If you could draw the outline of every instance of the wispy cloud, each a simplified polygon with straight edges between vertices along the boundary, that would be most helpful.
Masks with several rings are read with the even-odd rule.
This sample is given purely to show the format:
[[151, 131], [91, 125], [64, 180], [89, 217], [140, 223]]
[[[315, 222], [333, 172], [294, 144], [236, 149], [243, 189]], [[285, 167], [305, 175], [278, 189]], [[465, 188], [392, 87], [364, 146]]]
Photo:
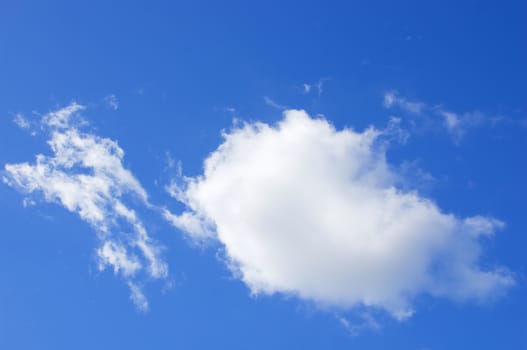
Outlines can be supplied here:
[[413, 127], [418, 129], [420, 125], [428, 124], [430, 128], [434, 129], [441, 128], [447, 132], [455, 143], [460, 143], [469, 130], [484, 126], [493, 127], [500, 124], [504, 125], [511, 124], [527, 126], [527, 119], [516, 120], [502, 116], [490, 116], [477, 110], [469, 112], [454, 112], [441, 105], [430, 105], [421, 101], [410, 100], [397, 94], [394, 90], [384, 94], [383, 101], [384, 108], [392, 109], [397, 108], [403, 113], [407, 113], [405, 120], [409, 118]]
[[13, 121], [16, 125], [22, 129], [29, 129], [31, 125], [30, 122], [21, 114], [19, 113], [14, 116]]
[[107, 95], [104, 99], [106, 106], [111, 109], [116, 110], [119, 108], [119, 102], [117, 98], [114, 94]]
[[323, 88], [326, 81], [330, 80], [330, 78], [320, 78], [317, 82], [313, 83], [306, 83], [302, 84], [304, 94], [308, 94], [312, 92], [316, 92], [318, 96], [321, 96], [323, 92]]
[[287, 106], [279, 104], [269, 97], [268, 96], [264, 96], [264, 102], [271, 107], [272, 107], [279, 110], [284, 110], [288, 108]]
[[405, 144], [408, 140], [411, 134], [401, 126], [402, 122], [400, 117], [390, 117], [388, 121], [387, 125], [383, 131], [382, 131], [384, 135], [400, 143]]
[[13, 118], [13, 122], [20, 128], [24, 130], [29, 131], [32, 136], [35, 136], [37, 133], [37, 129], [38, 125], [32, 120], [27, 118], [22, 114], [21, 113], [17, 113]]
[[[412, 316], [414, 298], [422, 294], [459, 300], [486, 300], [501, 293], [515, 283], [511, 274], [504, 268], [486, 269], [479, 264], [482, 249], [479, 239], [503, 228], [504, 223], [491, 217], [478, 216], [463, 218], [444, 212], [431, 200], [398, 185], [404, 176], [386, 161], [386, 148], [378, 142], [385, 137], [392, 137], [391, 132], [370, 128], [360, 132], [349, 129], [337, 130], [325, 119], [312, 118], [303, 111], [289, 110], [284, 112], [284, 119], [274, 126], [263, 123], [246, 123], [224, 134], [224, 142], [205, 160], [203, 175], [175, 181], [168, 191], [187, 208], [180, 214], [165, 212], [165, 217], [195, 240], [217, 240], [223, 245], [229, 267], [250, 289], [253, 294], [269, 294], [280, 293], [297, 296], [331, 309], [347, 309], [364, 306], [384, 309], [398, 320]], [[359, 326], [347, 324], [351, 333], [366, 327], [375, 327], [375, 320], [365, 317]]]
[[395, 91], [390, 91], [385, 94], [384, 97], [383, 103], [386, 108], [398, 107], [405, 111], [410, 113], [419, 114], [423, 112], [427, 106], [422, 102], [414, 101], [410, 101], [403, 97], [398, 96]]
[[460, 142], [468, 130], [471, 128], [479, 126], [490, 121], [485, 115], [479, 112], [472, 112], [460, 114], [438, 108], [434, 111], [443, 118], [443, 124], [456, 143], [457, 142]]
[[75, 213], [94, 228], [100, 241], [100, 247], [96, 250], [100, 270], [111, 267], [115, 274], [123, 277], [131, 288], [132, 298], [140, 310], [146, 310], [148, 306], [146, 299], [141, 296], [137, 282], [141, 275], [156, 279], [167, 277], [168, 267], [160, 256], [160, 247], [151, 239], [136, 212], [126, 203], [140, 202], [145, 208], [149, 206], [147, 193], [130, 171], [121, 164], [125, 153], [114, 140], [103, 138], [82, 130], [86, 123], [78, 114], [85, 108], [75, 102], [63, 108], [49, 113], [43, 116], [40, 123], [42, 128], [49, 136], [48, 143], [53, 153], [49, 155], [38, 154], [34, 163], [5, 164], [4, 182], [26, 194], [32, 203], [39, 198], [45, 201], [60, 204], [68, 210]]
[[143, 292], [141, 288], [135, 283], [131, 281], [128, 281], [128, 285], [130, 289], [130, 299], [139, 310], [145, 312], [149, 310], [149, 306], [148, 301]]
[[357, 336], [366, 331], [377, 331], [381, 329], [381, 325], [370, 313], [366, 312], [362, 312], [357, 315], [353, 321], [345, 317], [341, 316], [337, 317], [340, 324], [348, 331], [351, 336]]
[[233, 120], [237, 120], [239, 113], [239, 112], [235, 107], [229, 106], [227, 107], [215, 107], [213, 108], [214, 112], [218, 112], [225, 113], [230, 114]]

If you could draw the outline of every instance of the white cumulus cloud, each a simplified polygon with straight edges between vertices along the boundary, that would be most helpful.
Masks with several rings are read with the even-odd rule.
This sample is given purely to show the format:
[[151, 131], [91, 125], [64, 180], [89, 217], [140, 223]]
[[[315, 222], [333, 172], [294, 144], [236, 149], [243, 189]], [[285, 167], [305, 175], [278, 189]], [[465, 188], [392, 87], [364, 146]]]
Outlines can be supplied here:
[[122, 163], [124, 152], [115, 141], [81, 131], [85, 123], [78, 114], [85, 108], [75, 102], [63, 108], [46, 114], [41, 120], [41, 126], [49, 135], [48, 143], [53, 153], [49, 155], [38, 154], [34, 163], [5, 164], [4, 182], [31, 197], [30, 201], [34, 204], [34, 199], [42, 197], [44, 201], [60, 204], [68, 210], [77, 214], [94, 228], [100, 241], [100, 248], [96, 250], [100, 269], [111, 267], [115, 274], [120, 274], [131, 288], [132, 299], [141, 310], [145, 310], [148, 305], [138, 286], [133, 281], [143, 275], [153, 278], [164, 278], [168, 272], [166, 263], [160, 258], [160, 248], [151, 238], [134, 210], [127, 203], [139, 202], [144, 206], [149, 206], [146, 192], [130, 171], [124, 167]]
[[364, 306], [384, 309], [399, 320], [408, 317], [414, 312], [412, 302], [414, 297], [422, 294], [459, 300], [485, 300], [501, 293], [515, 282], [509, 272], [502, 267], [480, 268], [482, 249], [480, 241], [504, 226], [498, 219], [480, 216], [461, 218], [442, 210], [431, 200], [411, 191], [397, 188], [401, 175], [386, 160], [383, 131], [372, 128], [359, 132], [350, 129], [336, 130], [326, 119], [313, 119], [303, 111], [289, 110], [284, 112], [284, 119], [273, 127], [264, 123], [249, 123], [224, 133], [224, 142], [204, 161], [204, 174], [171, 184], [169, 188], [171, 194], [188, 208], [180, 214], [165, 212], [165, 217], [196, 240], [215, 239], [222, 243], [229, 267], [255, 294], [281, 293], [314, 302], [324, 307], [342, 310]]

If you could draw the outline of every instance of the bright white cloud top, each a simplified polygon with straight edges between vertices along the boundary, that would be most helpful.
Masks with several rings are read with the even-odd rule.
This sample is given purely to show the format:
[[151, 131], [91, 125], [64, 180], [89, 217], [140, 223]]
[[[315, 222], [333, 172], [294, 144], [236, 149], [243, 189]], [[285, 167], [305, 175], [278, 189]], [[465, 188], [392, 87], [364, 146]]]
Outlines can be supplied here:
[[413, 312], [412, 301], [415, 296], [423, 294], [460, 300], [485, 300], [501, 293], [515, 282], [505, 268], [483, 269], [479, 266], [481, 252], [480, 241], [505, 225], [494, 218], [479, 216], [460, 218], [442, 211], [433, 201], [416, 193], [396, 188], [400, 175], [387, 162], [381, 138], [384, 132], [371, 128], [359, 133], [350, 129], [337, 130], [326, 120], [312, 118], [303, 111], [289, 110], [284, 113], [284, 119], [275, 126], [259, 123], [249, 123], [225, 133], [223, 143], [204, 161], [204, 175], [185, 179], [183, 184], [175, 182], [169, 187], [170, 192], [189, 209], [178, 216], [165, 211], [166, 218], [196, 240], [217, 239], [222, 243], [232, 271], [256, 294], [282, 293], [296, 296], [330, 308], [346, 309], [361, 305], [385, 309], [397, 319], [409, 317]]
[[125, 169], [122, 163], [124, 152], [115, 141], [81, 131], [82, 121], [78, 114], [84, 107], [73, 102], [68, 107], [46, 114], [41, 121], [41, 126], [50, 136], [48, 143], [53, 152], [53, 156], [37, 155], [35, 164], [23, 163], [5, 165], [4, 182], [33, 197], [41, 195], [45, 201], [60, 204], [70, 211], [76, 213], [96, 230], [100, 243], [97, 253], [100, 269], [110, 268], [125, 279], [131, 290], [131, 299], [140, 310], [148, 310], [148, 303], [139, 286], [138, 279], [145, 277], [157, 279], [166, 277], [168, 272], [167, 264], [160, 258], [160, 248], [149, 236], [142, 222], [133, 209], [125, 204], [127, 196], [133, 197], [145, 206], [149, 206], [146, 192], [129, 170]]

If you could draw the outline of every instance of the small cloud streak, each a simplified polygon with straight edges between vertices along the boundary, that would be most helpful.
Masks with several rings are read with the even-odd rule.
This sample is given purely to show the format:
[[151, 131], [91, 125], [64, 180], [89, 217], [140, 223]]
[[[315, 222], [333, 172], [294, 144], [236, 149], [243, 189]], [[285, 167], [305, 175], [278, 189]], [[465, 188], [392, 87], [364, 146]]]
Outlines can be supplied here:
[[414, 129], [418, 128], [420, 124], [428, 124], [436, 128], [441, 128], [445, 130], [456, 144], [460, 143], [469, 130], [479, 127], [486, 126], [494, 127], [499, 124], [512, 124], [526, 126], [527, 122], [525, 119], [517, 120], [505, 117], [492, 117], [478, 111], [459, 113], [446, 109], [442, 106], [432, 106], [420, 101], [412, 101], [399, 95], [394, 91], [389, 91], [383, 95], [383, 106], [388, 109], [398, 109], [404, 113], [418, 117], [418, 119], [409, 117]]
[[280, 104], [276, 102], [267, 96], [264, 96], [264, 102], [269, 106], [279, 110], [284, 110], [288, 108], [287, 106], [283, 105]]
[[366, 331], [378, 331], [382, 328], [380, 323], [368, 312], [363, 312], [358, 315], [357, 320], [351, 321], [350, 319], [341, 316], [337, 318], [339, 322], [346, 330], [352, 336], [357, 336], [361, 334]]
[[415, 114], [421, 114], [426, 107], [425, 103], [414, 101], [410, 101], [403, 97], [398, 96], [394, 91], [385, 93], [383, 103], [386, 108], [398, 107], [405, 111]]
[[13, 121], [19, 128], [24, 129], [29, 129], [31, 125], [30, 123], [22, 114], [18, 113], [19, 114], [16, 114], [13, 120]]
[[114, 94], [109, 94], [111, 95], [106, 96], [104, 100], [107, 107], [111, 109], [116, 110], [119, 108], [119, 102], [117, 98]]
[[315, 83], [305, 83], [302, 85], [304, 94], [308, 94], [314, 91], [316, 91], [318, 96], [321, 96], [323, 92], [324, 83], [329, 80], [331, 80], [328, 78], [321, 78]]

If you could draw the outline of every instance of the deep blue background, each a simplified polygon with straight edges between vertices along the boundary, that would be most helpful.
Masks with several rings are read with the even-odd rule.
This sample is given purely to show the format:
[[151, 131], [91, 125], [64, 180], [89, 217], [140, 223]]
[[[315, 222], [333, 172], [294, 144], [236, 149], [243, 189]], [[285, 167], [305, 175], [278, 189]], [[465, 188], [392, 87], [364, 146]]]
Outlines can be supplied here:
[[[0, 5], [0, 164], [33, 160], [36, 153], [48, 152], [43, 134], [32, 137], [11, 122], [18, 111], [30, 119], [75, 100], [89, 107], [85, 114], [99, 134], [117, 140], [126, 153], [125, 163], [145, 186], [155, 203], [180, 208], [161, 189], [173, 173], [166, 171], [166, 151], [182, 163], [185, 174], [199, 174], [202, 160], [221, 142], [220, 131], [230, 126], [233, 116], [225, 108], [235, 108], [240, 119], [273, 122], [281, 118], [280, 112], [263, 103], [266, 95], [280, 104], [323, 114], [338, 127], [350, 126], [360, 130], [371, 124], [383, 128], [392, 112], [382, 108], [382, 95], [393, 88], [408, 99], [440, 104], [455, 112], [480, 111], [489, 116], [505, 116], [512, 121], [527, 118], [527, 44], [527, 5], [522, 1], [432, 1], [289, 2], [179, 1], [170, 2], [92, 1], [2, 1]], [[401, 323], [380, 315], [381, 331], [366, 331], [358, 337], [351, 337], [331, 313], [318, 311], [311, 305], [281, 296], [252, 298], [241, 282], [235, 280], [215, 255], [215, 248], [197, 249], [155, 215], [144, 213], [152, 234], [168, 248], [166, 253], [175, 287], [165, 292], [161, 282], [145, 287], [152, 309], [146, 316], [137, 312], [127, 298], [127, 287], [108, 272], [98, 273], [93, 254], [97, 239], [86, 224], [56, 205], [43, 204], [23, 209], [21, 195], [1, 183], [0, 189], [0, 349], [171, 349], [175, 348], [306, 349], [526, 349], [527, 318], [525, 197], [527, 129], [518, 123], [504, 123], [494, 127], [483, 126], [469, 131], [460, 144], [455, 144], [443, 129], [413, 135], [406, 145], [394, 144], [387, 155], [395, 167], [405, 160], [413, 161], [436, 178], [421, 189], [446, 211], [462, 216], [479, 214], [496, 216], [507, 223], [506, 229], [484, 243], [486, 250], [483, 266], [505, 265], [516, 273], [517, 285], [503, 298], [483, 305], [455, 303], [423, 297], [416, 301], [417, 315]], [[314, 83], [326, 77], [322, 94], [302, 94], [302, 83]], [[120, 104], [115, 112], [106, 106], [103, 98], [114, 93]]]

